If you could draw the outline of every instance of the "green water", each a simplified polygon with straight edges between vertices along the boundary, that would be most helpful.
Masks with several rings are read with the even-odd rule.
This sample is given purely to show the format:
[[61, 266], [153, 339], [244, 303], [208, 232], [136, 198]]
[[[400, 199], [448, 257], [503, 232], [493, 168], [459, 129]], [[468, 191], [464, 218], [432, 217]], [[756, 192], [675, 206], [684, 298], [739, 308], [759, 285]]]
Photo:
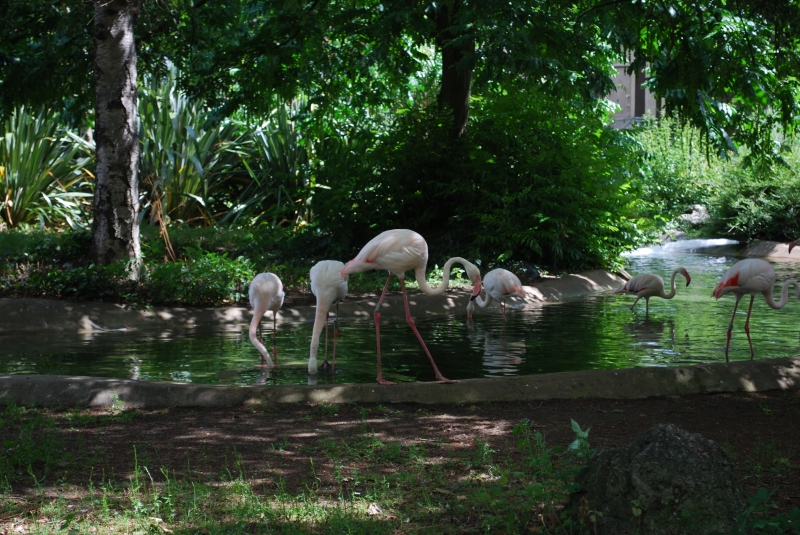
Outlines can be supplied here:
[[[693, 276], [688, 289], [679, 275], [677, 297], [670, 301], [652, 298], [649, 318], [645, 319], [643, 299], [633, 314], [629, 309], [633, 296], [611, 296], [610, 292], [543, 306], [530, 306], [508, 310], [508, 320], [504, 323], [497, 308], [482, 310], [468, 323], [465, 312], [418, 320], [418, 327], [442, 373], [450, 379], [458, 379], [639, 366], [669, 366], [724, 361], [725, 334], [734, 302], [732, 295], [717, 301], [709, 297], [721, 274], [739, 259], [689, 254], [648, 254], [627, 259], [630, 273], [655, 272], [667, 279], [673, 269], [683, 264]], [[186, 329], [96, 333], [88, 336], [46, 332], [28, 336], [8, 335], [0, 337], [0, 374], [60, 374], [219, 384], [307, 384], [306, 370], [312, 324], [278, 326], [279, 367], [268, 373], [258, 366], [259, 355], [248, 339], [245, 325], [231, 326], [214, 331]], [[800, 354], [800, 331], [797, 327], [800, 304], [793, 296], [783, 310], [771, 310], [759, 295], [752, 310], [751, 331], [757, 358], [777, 358]], [[374, 324], [341, 317], [336, 376], [319, 374], [318, 383], [373, 382], [376, 374]], [[401, 318], [384, 316], [381, 326], [384, 378], [396, 381], [433, 381], [433, 371], [412, 332]], [[743, 300], [732, 335], [731, 360], [749, 359], [749, 349], [743, 328], [747, 301]], [[774, 263], [779, 285], [786, 277], [800, 278], [800, 264]]]

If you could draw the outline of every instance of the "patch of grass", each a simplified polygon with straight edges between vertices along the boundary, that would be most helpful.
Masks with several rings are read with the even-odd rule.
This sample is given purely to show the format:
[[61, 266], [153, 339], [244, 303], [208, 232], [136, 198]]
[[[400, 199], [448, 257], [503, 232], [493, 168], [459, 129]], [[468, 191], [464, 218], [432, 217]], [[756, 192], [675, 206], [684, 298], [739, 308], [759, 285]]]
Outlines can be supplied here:
[[[188, 460], [180, 471], [164, 466], [160, 456], [136, 445], [130, 476], [115, 481], [103, 474], [93, 474], [86, 486], [69, 485], [58, 479], [20, 497], [8, 488], [0, 488], [0, 530], [37, 534], [54, 533], [309, 534], [333, 534], [434, 533], [443, 535], [473, 533], [513, 533], [590, 534], [564, 511], [563, 506], [572, 487], [573, 476], [590, 452], [588, 432], [574, 422], [575, 441], [565, 448], [550, 445], [527, 419], [518, 423], [508, 437], [475, 439], [473, 450], [465, 451], [444, 444], [409, 442], [376, 435], [367, 425], [368, 409], [363, 410], [360, 429], [345, 440], [323, 439], [301, 450], [285, 436], [270, 443], [270, 449], [299, 455], [296, 461], [303, 466], [302, 475], [292, 488], [279, 474], [253, 473], [235, 449], [208, 453], [224, 458], [224, 466], [212, 474], [192, 469]], [[764, 491], [751, 499], [735, 534], [797, 534], [800, 510], [786, 515], [771, 515], [771, 494]], [[18, 429], [34, 421], [41, 430], [52, 429], [52, 419], [45, 413], [11, 404], [2, 411], [3, 429]], [[60, 414], [68, 424], [84, 427], [121, 421], [134, 411], [100, 414], [74, 409]], [[77, 459], [65, 458], [66, 469], [80, 467]], [[29, 441], [24, 447], [41, 455], [37, 445]], [[317, 405], [319, 414], [330, 412], [327, 405]]]

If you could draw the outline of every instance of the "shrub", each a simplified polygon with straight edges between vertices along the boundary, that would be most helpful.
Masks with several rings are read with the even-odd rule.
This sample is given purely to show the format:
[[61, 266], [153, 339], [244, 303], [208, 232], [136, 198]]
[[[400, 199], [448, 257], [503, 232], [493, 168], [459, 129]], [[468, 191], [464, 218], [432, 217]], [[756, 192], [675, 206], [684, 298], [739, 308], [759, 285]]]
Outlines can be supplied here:
[[88, 198], [92, 197], [89, 166], [92, 160], [91, 149], [88, 143], [60, 127], [57, 118], [42, 108], [35, 114], [24, 107], [19, 107], [5, 120], [0, 138], [0, 217], [10, 229], [35, 222], [57, 224], [65, 222], [74, 228], [85, 228], [88, 224]]

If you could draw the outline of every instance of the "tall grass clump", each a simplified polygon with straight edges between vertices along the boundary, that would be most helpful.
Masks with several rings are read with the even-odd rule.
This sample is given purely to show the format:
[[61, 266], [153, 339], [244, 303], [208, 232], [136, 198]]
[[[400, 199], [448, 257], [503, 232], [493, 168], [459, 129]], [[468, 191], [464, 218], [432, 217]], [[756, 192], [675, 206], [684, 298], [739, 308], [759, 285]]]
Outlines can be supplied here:
[[233, 175], [244, 170], [240, 161], [245, 155], [242, 138], [233, 124], [213, 125], [209, 123], [209, 114], [201, 102], [193, 101], [177, 89], [177, 73], [173, 70], [163, 79], [151, 78], [139, 88], [140, 143], [139, 178], [143, 183], [140, 190], [144, 192], [141, 217], [155, 225], [161, 215], [166, 220], [205, 226], [211, 225], [227, 211], [224, 205], [226, 198], [225, 182]]
[[89, 169], [92, 164], [92, 149], [89, 143], [63, 128], [58, 122], [58, 118], [43, 108], [36, 112], [22, 106], [17, 108], [5, 119], [0, 144], [0, 217], [8, 228], [23, 227], [34, 223], [59, 225], [65, 223], [74, 228], [87, 228], [90, 214], [89, 204], [93, 189], [90, 180], [94, 177]]
[[249, 224], [267, 223], [273, 226], [294, 226], [304, 224], [310, 219], [309, 199], [314, 186], [311, 171], [310, 147], [308, 141], [302, 134], [296, 122], [307, 106], [307, 102], [303, 100], [278, 106], [263, 123], [248, 134], [248, 158], [242, 162], [248, 173], [235, 176], [232, 182], [237, 183], [238, 196], [226, 215], [221, 219], [221, 223], [238, 223], [244, 215]]

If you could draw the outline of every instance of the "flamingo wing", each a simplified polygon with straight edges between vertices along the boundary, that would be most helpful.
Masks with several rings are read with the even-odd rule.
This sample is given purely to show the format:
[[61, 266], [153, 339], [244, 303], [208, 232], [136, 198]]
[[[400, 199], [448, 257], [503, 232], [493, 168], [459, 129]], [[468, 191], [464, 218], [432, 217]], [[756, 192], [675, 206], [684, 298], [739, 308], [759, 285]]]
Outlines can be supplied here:
[[741, 293], [760, 293], [772, 289], [775, 283], [776, 277], [773, 267], [766, 261], [759, 259], [745, 259], [735, 264], [723, 274], [721, 280], [712, 293], [712, 297], [719, 298], [728, 293], [737, 290]]
[[660, 275], [649, 273], [644, 273], [636, 276], [627, 281], [623, 286], [614, 291], [615, 295], [617, 293], [640, 294], [641, 292], [656, 293], [664, 288], [664, 281]]
[[310, 273], [310, 282], [312, 293], [317, 297], [319, 301], [324, 301], [330, 304], [345, 298], [348, 290], [348, 275], [339, 275], [345, 265], [342, 262], [330, 260], [325, 260], [319, 262], [312, 267]]
[[509, 271], [501, 268], [498, 268], [487, 273], [484, 279], [483, 283], [486, 290], [489, 295], [498, 300], [512, 295], [516, 295], [522, 297], [526, 297], [521, 282], [518, 277]]
[[365, 245], [356, 257], [345, 265], [341, 272], [342, 276], [372, 270], [383, 269], [388, 270], [401, 277], [408, 270], [420, 268], [424, 270], [428, 257], [428, 249], [424, 238], [416, 232], [405, 229], [393, 229], [381, 233]]

